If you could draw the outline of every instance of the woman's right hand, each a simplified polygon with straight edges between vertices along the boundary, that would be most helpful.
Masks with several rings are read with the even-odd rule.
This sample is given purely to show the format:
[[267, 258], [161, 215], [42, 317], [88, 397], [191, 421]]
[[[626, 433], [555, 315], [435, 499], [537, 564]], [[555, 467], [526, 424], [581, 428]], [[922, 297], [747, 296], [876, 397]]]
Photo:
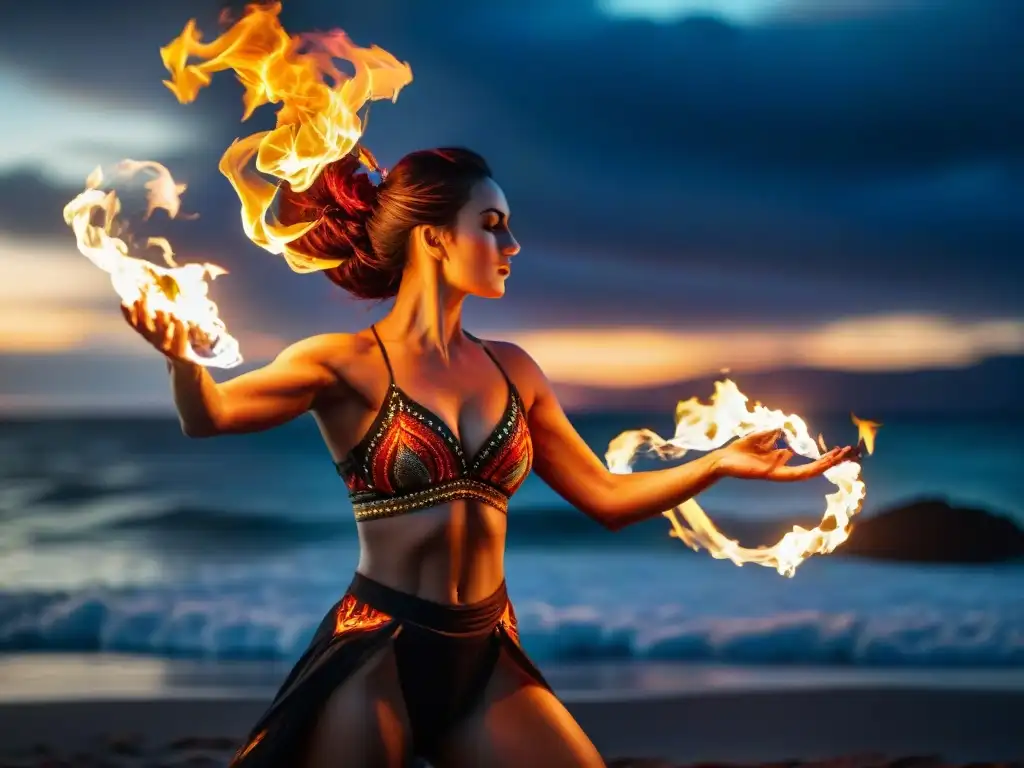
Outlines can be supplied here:
[[776, 444], [783, 436], [783, 430], [770, 430], [750, 434], [740, 438], [715, 451], [717, 473], [721, 476], [745, 479], [755, 479], [786, 482], [806, 480], [820, 475], [840, 463], [861, 460], [858, 446], [836, 447], [810, 463], [789, 467], [788, 462], [795, 456], [794, 451], [788, 448], [776, 449]]
[[121, 304], [122, 313], [127, 323], [145, 340], [170, 360], [185, 362], [188, 348], [188, 329], [182, 321], [165, 312], [149, 313], [146, 300], [144, 295], [131, 305]]

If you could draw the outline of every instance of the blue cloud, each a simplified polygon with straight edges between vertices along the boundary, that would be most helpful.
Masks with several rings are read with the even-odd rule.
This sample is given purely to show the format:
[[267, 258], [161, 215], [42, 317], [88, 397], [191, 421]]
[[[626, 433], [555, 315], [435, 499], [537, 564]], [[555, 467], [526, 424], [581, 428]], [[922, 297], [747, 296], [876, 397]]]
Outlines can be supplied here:
[[[596, 321], [686, 323], [755, 319], [792, 322], [858, 312], [933, 311], [956, 315], [1018, 314], [1024, 225], [1013, 204], [1024, 192], [1024, 4], [1010, 0], [964, 0], [922, 3], [896, 15], [876, 3], [849, 17], [813, 17], [744, 26], [698, 16], [661, 24], [613, 19], [590, 0], [444, 3], [395, 2], [336, 5], [297, 0], [286, 4], [284, 19], [289, 30], [343, 26], [359, 44], [378, 44], [412, 64], [414, 80], [394, 104], [374, 105], [368, 143], [385, 165], [421, 146], [464, 143], [488, 155], [513, 207], [513, 226], [524, 247], [506, 300], [474, 306], [473, 315], [489, 325]], [[260, 307], [261, 319], [292, 331], [366, 319], [318, 276], [283, 278], [283, 264], [243, 240], [236, 197], [216, 169], [217, 158], [232, 139], [273, 123], [270, 109], [240, 125], [239, 89], [225, 72], [192, 105], [178, 106], [163, 86], [157, 52], [195, 11], [208, 38], [217, 33], [214, 6], [197, 1], [144, 12], [126, 1], [101, 0], [67, 17], [22, 3], [0, 37], [0, 47], [27, 71], [143, 105], [159, 105], [208, 126], [173, 156], [160, 158], [191, 184], [186, 200], [203, 218], [180, 229], [184, 252], [217, 257], [233, 271], [217, 289]], [[66, 191], [23, 176], [0, 178], [0, 228], [63, 233], [63, 223], [44, 208], [64, 199]], [[83, 56], [89, 36], [114, 47], [109, 55]], [[62, 44], [40, 47], [44, 34]]]

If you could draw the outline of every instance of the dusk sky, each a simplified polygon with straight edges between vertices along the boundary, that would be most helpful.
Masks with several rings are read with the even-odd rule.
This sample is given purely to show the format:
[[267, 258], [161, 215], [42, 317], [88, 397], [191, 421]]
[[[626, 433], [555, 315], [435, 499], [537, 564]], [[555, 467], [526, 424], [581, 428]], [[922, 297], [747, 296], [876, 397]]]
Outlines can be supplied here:
[[[1024, 354], [1024, 2], [1017, 0], [366, 0], [362, 2], [285, 1], [282, 19], [289, 32], [341, 27], [360, 45], [377, 44], [410, 64], [414, 78], [394, 103], [374, 102], [365, 143], [387, 167], [409, 150], [440, 145], [465, 145], [486, 155], [510, 202], [512, 230], [522, 245], [504, 300], [469, 302], [465, 325], [479, 334], [521, 342], [556, 383], [627, 388], [667, 383], [728, 369], [738, 372], [796, 367], [872, 371], [964, 367], [994, 356]], [[36, 0], [7, 7], [0, 42], [0, 410], [171, 407], [160, 358], [124, 325], [108, 277], [79, 254], [61, 213], [94, 167], [127, 158], [160, 161], [188, 188], [182, 204], [199, 219], [170, 222], [157, 214], [145, 232], [170, 236], [182, 261], [209, 260], [229, 268], [212, 293], [249, 364], [257, 364], [304, 335], [364, 327], [385, 308], [349, 298], [321, 275], [294, 275], [280, 258], [251, 245], [241, 231], [237, 196], [215, 166], [232, 140], [274, 124], [270, 106], [243, 125], [240, 87], [224, 72], [190, 105], [180, 105], [166, 87], [158, 49], [176, 37], [191, 16], [211, 40], [222, 3]]]

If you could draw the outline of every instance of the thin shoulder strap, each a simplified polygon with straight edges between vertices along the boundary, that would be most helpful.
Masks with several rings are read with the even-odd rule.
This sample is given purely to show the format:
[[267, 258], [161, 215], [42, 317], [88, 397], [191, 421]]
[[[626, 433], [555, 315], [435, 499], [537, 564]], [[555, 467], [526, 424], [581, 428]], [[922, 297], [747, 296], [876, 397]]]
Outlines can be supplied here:
[[371, 324], [370, 328], [375, 338], [380, 349], [389, 374], [390, 383], [391, 381], [392, 385], [395, 381], [393, 370], [385, 347], [375, 327], [375, 324]]
[[482, 348], [501, 373], [512, 389], [515, 389], [514, 384], [497, 358], [490, 349], [488, 344], [466, 331], [462, 332], [470, 339], [482, 347]]

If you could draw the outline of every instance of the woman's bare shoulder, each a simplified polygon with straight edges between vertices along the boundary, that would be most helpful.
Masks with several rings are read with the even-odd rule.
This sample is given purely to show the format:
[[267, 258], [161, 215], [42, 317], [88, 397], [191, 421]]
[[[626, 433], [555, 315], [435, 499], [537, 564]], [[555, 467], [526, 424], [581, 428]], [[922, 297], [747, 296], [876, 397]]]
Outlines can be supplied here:
[[530, 355], [521, 347], [513, 342], [505, 340], [478, 338], [497, 357], [504, 367], [506, 364], [519, 368], [524, 368], [536, 367], [536, 363]]
[[310, 336], [296, 341], [283, 350], [280, 356], [324, 366], [332, 370], [340, 380], [351, 383], [358, 382], [360, 371], [365, 371], [367, 362], [373, 355], [378, 354], [376, 342], [367, 329], [351, 333], [329, 333]]
[[504, 340], [494, 340], [480, 339], [492, 352], [518, 389], [527, 406], [533, 402], [537, 394], [547, 391], [549, 386], [546, 376], [537, 361], [525, 350], [516, 343]]

